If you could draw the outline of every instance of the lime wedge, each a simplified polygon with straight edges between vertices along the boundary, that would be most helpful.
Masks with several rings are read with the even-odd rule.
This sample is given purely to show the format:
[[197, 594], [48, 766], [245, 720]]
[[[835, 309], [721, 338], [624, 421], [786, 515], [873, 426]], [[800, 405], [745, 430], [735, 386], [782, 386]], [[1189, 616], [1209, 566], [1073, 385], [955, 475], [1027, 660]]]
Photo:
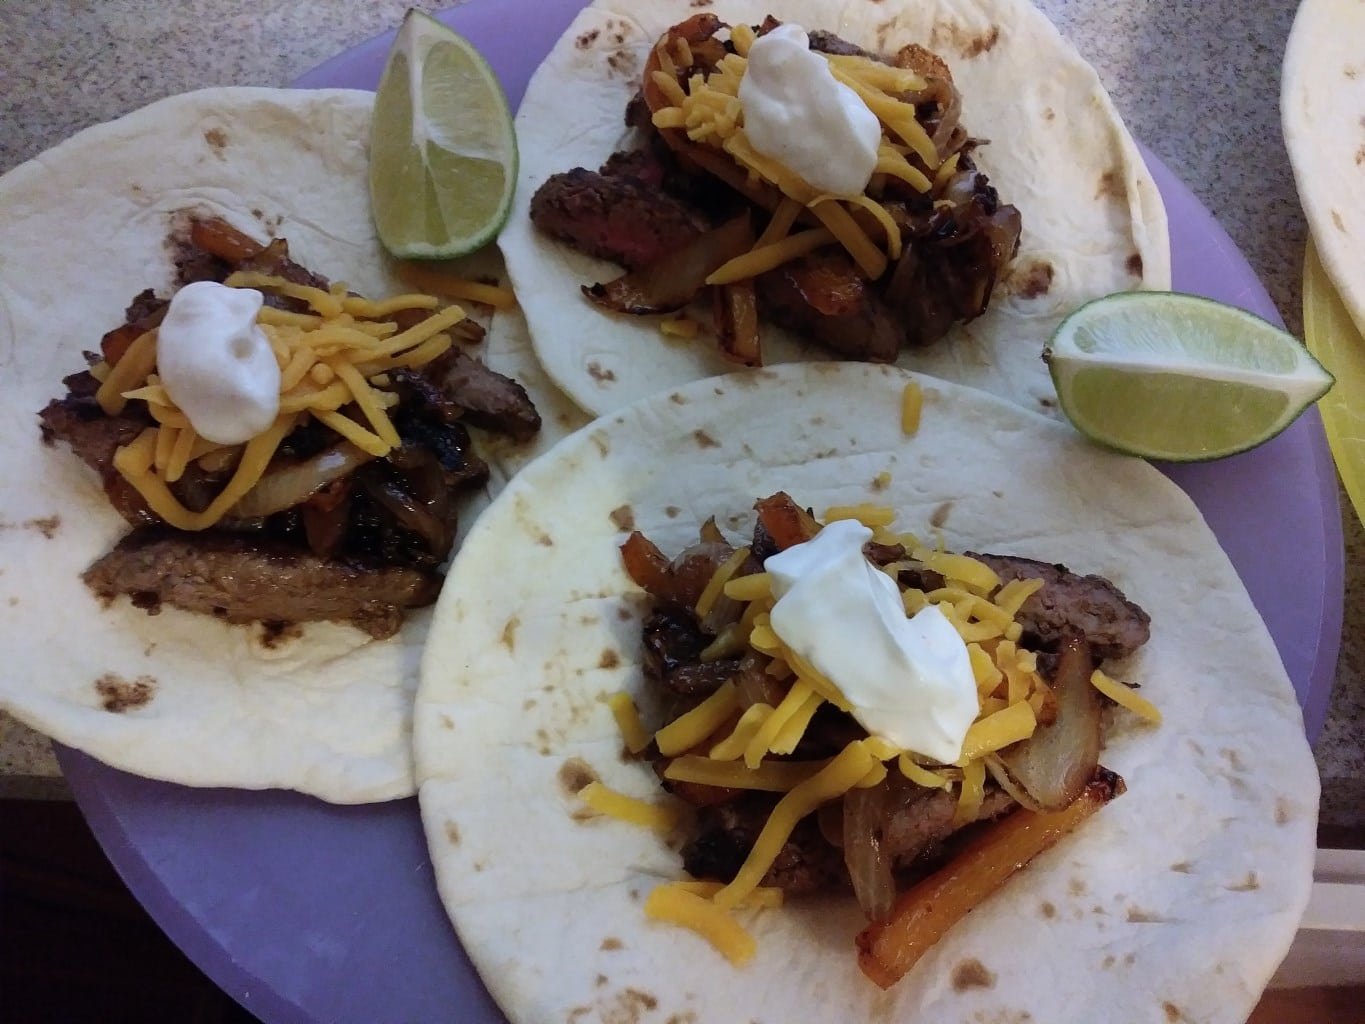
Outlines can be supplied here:
[[377, 92], [371, 129], [369, 181], [372, 213], [381, 242], [396, 257], [442, 259], [470, 253], [491, 241], [508, 216], [517, 175], [517, 151], [513, 124], [504, 93], [489, 66], [467, 40], [415, 8], [407, 13], [389, 54]]
[[1201, 461], [1245, 451], [1274, 437], [1332, 385], [1334, 379], [1295, 338], [1251, 313], [1201, 297], [1167, 292], [1130, 292], [1097, 299], [1074, 312], [1058, 328], [1045, 352], [1062, 409], [1077, 429], [1095, 441], [1127, 453], [1160, 460]]

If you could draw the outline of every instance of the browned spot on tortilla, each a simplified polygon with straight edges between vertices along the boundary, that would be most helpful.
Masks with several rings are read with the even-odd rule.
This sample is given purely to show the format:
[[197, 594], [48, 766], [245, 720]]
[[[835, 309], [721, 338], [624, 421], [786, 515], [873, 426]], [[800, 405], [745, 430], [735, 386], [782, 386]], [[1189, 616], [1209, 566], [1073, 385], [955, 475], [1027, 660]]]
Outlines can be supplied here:
[[1144, 266], [1143, 259], [1140, 253], [1134, 252], [1126, 260], [1125, 267], [1130, 276], [1141, 277], [1144, 271]]
[[675, 392], [670, 394], [669, 399], [673, 404], [682, 405], [688, 404], [688, 399], [680, 393]]
[[1346, 231], [1344, 221], [1338, 210], [1332, 210], [1331, 215], [1334, 225], [1340, 230], [1344, 232]]
[[1205, 752], [1202, 746], [1195, 739], [1187, 739], [1187, 742], [1191, 749], [1199, 756], [1204, 756]]
[[559, 770], [558, 777], [560, 783], [569, 795], [575, 795], [591, 782], [598, 781], [598, 775], [588, 763], [579, 758], [575, 757], [566, 760]]
[[1359, 74], [1359, 69], [1349, 66], [1344, 69], [1345, 77], [1350, 80], [1355, 80]]
[[693, 8], [702, 8], [710, 6], [714, 0], [690, 0], [689, 6]]
[[1126, 920], [1130, 923], [1163, 923], [1171, 920], [1163, 915], [1134, 906], [1127, 907]]
[[458, 846], [461, 841], [461, 837], [460, 832], [456, 824], [452, 821], [447, 820], [445, 824], [445, 833], [447, 838], [451, 845]]
[[1102, 968], [1107, 969], [1111, 968], [1117, 960], [1113, 955], [1106, 955], [1102, 963]]
[[[634, 53], [625, 49], [620, 49], [607, 56], [607, 64], [611, 71], [624, 77], [634, 77], [636, 70], [636, 58]], [[624, 41], [624, 37], [619, 35], [614, 38], [619, 43]]]
[[1106, 196], [1120, 199], [1124, 197], [1125, 191], [1122, 173], [1116, 169], [1111, 169], [1101, 174], [1095, 195], [1096, 199]]
[[664, 510], [667, 517], [671, 519], [675, 518], [680, 514], [681, 510], [678, 506], [669, 505]]
[[[685, 1013], [671, 1015], [664, 1024], [696, 1024], [697, 1020], [695, 1013], [691, 1011]], [[873, 1], [878, 3], [878, 0]]]
[[475, 872], [480, 872], [484, 871], [487, 865], [485, 860], [480, 860], [475, 862], [473, 866]]
[[602, 457], [606, 457], [610, 451], [610, 445], [605, 435], [599, 432], [594, 432], [590, 437], [594, 445], [597, 449]]
[[987, 32], [970, 40], [962, 51], [964, 57], [973, 58], [990, 51], [999, 40], [1000, 31], [998, 26], [992, 25]]
[[962, 992], [974, 988], [991, 988], [995, 983], [996, 975], [985, 967], [980, 961], [974, 958], [970, 958], [959, 962], [954, 966], [951, 976], [952, 987], [957, 992]]
[[621, 995], [624, 1001], [638, 1006], [649, 1011], [655, 1010], [658, 1005], [658, 998], [651, 994], [634, 988], [626, 988]]
[[577, 1006], [571, 1009], [566, 1019], [569, 1024], [575, 1024], [581, 1018], [592, 1012], [592, 1006]]
[[1056, 400], [1048, 397], [1040, 397], [1038, 401], [1041, 407], [1049, 409], [1056, 407]]
[[603, 951], [617, 951], [624, 948], [621, 940], [614, 937], [607, 937], [602, 940], [599, 948]]
[[126, 680], [114, 673], [108, 672], [95, 680], [94, 686], [101, 699], [104, 710], [115, 713], [121, 713], [127, 710], [143, 706], [150, 702], [153, 698], [157, 683], [153, 676], [141, 675], [131, 681]]
[[1045, 107], [1043, 113], [1044, 120], [1050, 121], [1054, 120], [1056, 115], [1054, 109], [1050, 107]]
[[448, 715], [440, 714], [439, 719], [442, 728], [450, 730], [454, 730], [454, 722]]
[[1275, 805], [1274, 818], [1276, 824], [1282, 826], [1288, 823], [1292, 818], [1291, 806], [1288, 800], [1283, 797], [1277, 797]]
[[575, 44], [578, 49], [586, 49], [591, 47], [600, 34], [600, 30], [596, 29], [592, 29], [578, 36], [575, 41]]
[[588, 363], [587, 369], [590, 376], [599, 383], [611, 382], [617, 379], [615, 372], [609, 368], [605, 369], [596, 360]]
[[703, 429], [697, 429], [692, 435], [700, 448], [717, 448], [721, 446], [719, 442], [711, 435]]
[[1043, 916], [1050, 919], [1056, 917], [1056, 908], [1054, 904], [1049, 901], [1044, 901], [1040, 906], [1040, 910]]
[[622, 606], [617, 609], [616, 615], [617, 619], [624, 622], [626, 621], [630, 621], [633, 617], [632, 613], [629, 608]]
[[1191, 864], [1187, 861], [1182, 861], [1170, 865], [1170, 870], [1179, 873], [1183, 873], [1187, 874], [1191, 872], [1192, 868]]
[[954, 505], [954, 501], [950, 500], [942, 503], [930, 514], [929, 521], [932, 527], [941, 528], [947, 521]]
[[275, 621], [261, 623], [257, 639], [262, 648], [272, 650], [301, 637], [304, 631], [301, 623], [291, 623]]
[[26, 528], [38, 530], [46, 539], [52, 539], [62, 524], [59, 515], [29, 519], [23, 524]]
[[626, 531], [635, 530], [635, 520], [632, 506], [628, 504], [623, 504], [610, 512], [609, 517], [619, 530]]
[[204, 132], [203, 136], [208, 145], [212, 148], [220, 155], [227, 145], [228, 139], [224, 131], [220, 128], [215, 127]]
[[548, 534], [542, 533], [537, 536], [537, 545], [545, 547], [554, 547], [554, 541]]
[[1055, 269], [1050, 263], [1038, 261], [1030, 264], [1027, 268], [1012, 275], [1013, 292], [1022, 298], [1031, 299], [1040, 297], [1048, 292], [1055, 277]]
[[1087, 884], [1082, 878], [1073, 878], [1069, 881], [1068, 890], [1072, 896], [1081, 896], [1087, 892]]
[[522, 709], [528, 711], [537, 706], [537, 702], [535, 698], [526, 698], [523, 702]]
[[1130, 952], [1124, 956], [1124, 961], [1125, 965], [1132, 966], [1136, 961], [1136, 953]]
[[9, 606], [13, 607], [19, 605], [19, 598], [16, 596], [10, 596], [8, 599]]
[[1237, 892], [1243, 892], [1254, 891], [1260, 888], [1258, 877], [1255, 871], [1249, 871], [1243, 881], [1225, 887], [1228, 891]]
[[1186, 1019], [1181, 1009], [1170, 1001], [1163, 1001], [1162, 1008], [1168, 1021], [1175, 1023]]
[[1221, 748], [1220, 753], [1228, 762], [1232, 770], [1239, 772], [1245, 771], [1245, 765], [1237, 751], [1231, 748]]
[[519, 616], [513, 615], [506, 621], [500, 637], [500, 642], [510, 651], [514, 651], [515, 647], [515, 636], [520, 624]]
[[603, 650], [600, 658], [598, 667], [602, 669], [612, 669], [618, 667], [621, 662], [618, 652], [611, 648], [607, 648]]

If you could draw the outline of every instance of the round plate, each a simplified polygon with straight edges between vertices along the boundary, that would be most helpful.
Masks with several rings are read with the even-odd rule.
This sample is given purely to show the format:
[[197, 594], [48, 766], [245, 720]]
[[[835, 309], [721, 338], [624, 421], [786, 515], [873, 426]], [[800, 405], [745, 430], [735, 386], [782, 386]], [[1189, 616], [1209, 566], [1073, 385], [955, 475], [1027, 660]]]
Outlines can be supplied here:
[[[111, 861], [159, 925], [213, 980], [268, 1024], [323, 1021], [436, 1020], [495, 1022], [502, 1019], [460, 947], [438, 898], [415, 800], [343, 808], [291, 793], [192, 789], [126, 775], [67, 748], [57, 753], [75, 796]], [[1225, 461], [1165, 470], [1196, 501], [1236, 566], [1272, 634], [1303, 706], [1310, 738], [1321, 728], [1338, 653], [1342, 608], [1342, 537], [1334, 471], [1318, 415], [1311, 411], [1270, 444]], [[1279, 323], [1269, 298], [1228, 236], [1185, 187], [1149, 154], [1145, 154], [1168, 207], [1176, 287], [1236, 304]], [[582, 0], [478, 0], [439, 16], [478, 46], [503, 81], [511, 104], [518, 104], [530, 74], [582, 5]], [[299, 86], [375, 87], [393, 33], [341, 54], [298, 80]]]

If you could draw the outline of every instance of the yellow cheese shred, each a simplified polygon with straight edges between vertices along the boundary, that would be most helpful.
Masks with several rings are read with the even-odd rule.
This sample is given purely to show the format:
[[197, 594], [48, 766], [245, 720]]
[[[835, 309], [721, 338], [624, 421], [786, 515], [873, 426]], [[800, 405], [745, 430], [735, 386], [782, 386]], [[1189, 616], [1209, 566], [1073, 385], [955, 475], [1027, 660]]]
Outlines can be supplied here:
[[671, 760], [663, 773], [666, 779], [716, 787], [773, 792], [788, 792], [812, 777], [825, 766], [825, 762], [766, 761], [753, 769], [736, 760], [721, 760], [695, 755], [684, 755]]
[[797, 716], [814, 693], [812, 686], [799, 677], [770, 716], [766, 718], [744, 751], [744, 763], [751, 769], [757, 768], [769, 752], [773, 750], [774, 742], [787, 723]]
[[702, 743], [738, 710], [739, 700], [734, 680], [727, 680], [708, 698], [658, 731], [654, 738], [661, 754], [671, 757]]
[[698, 599], [695, 610], [698, 616], [704, 618], [712, 609], [723, 592], [724, 586], [744, 563], [750, 553], [749, 547], [741, 547], [733, 552], [713, 573]]
[[1032, 736], [1038, 722], [1033, 707], [1024, 699], [999, 711], [977, 720], [968, 729], [957, 764], [965, 768], [985, 755]]
[[733, 964], [742, 965], [752, 958], [756, 950], [756, 941], [733, 917], [728, 911], [712, 900], [688, 891], [673, 884], [666, 884], [655, 888], [646, 899], [643, 910], [648, 918], [682, 926], [699, 934]]
[[605, 701], [613, 715], [627, 750], [633, 754], [639, 754], [649, 746], [652, 737], [642, 724], [638, 710], [630, 694], [622, 691], [609, 695]]
[[96, 393], [96, 401], [107, 415], [114, 416], [122, 412], [128, 402], [123, 393], [140, 387], [155, 367], [156, 355], [156, 331], [152, 330], [141, 335], [131, 343], [118, 362], [111, 368]]
[[753, 249], [728, 261], [710, 274], [704, 281], [709, 285], [726, 284], [755, 277], [834, 241], [834, 234], [826, 228], [815, 228], [766, 244], [756, 245]]
[[892, 525], [898, 515], [892, 507], [867, 503], [851, 505], [831, 506], [825, 511], [823, 519], [825, 523], [847, 520], [854, 520], [869, 528]]
[[765, 823], [748, 856], [733, 880], [714, 896], [715, 903], [726, 908], [737, 906], [759, 885], [799, 821], [825, 803], [842, 795], [859, 784], [879, 762], [868, 751], [862, 741], [853, 741], [823, 768], [809, 779], [799, 784], [780, 799]]
[[724, 761], [738, 760], [773, 709], [770, 705], [761, 702], [752, 705], [744, 711], [731, 733], [713, 746], [709, 752], [709, 758]]
[[986, 772], [984, 762], [979, 759], [968, 762], [963, 768], [963, 775], [959, 799], [955, 809], [954, 822], [957, 826], [976, 821], [984, 798], [984, 787]]
[[[739, 906], [769, 909], [780, 908], [784, 902], [784, 891], [778, 886], [761, 886], [754, 889], [751, 893]], [[710, 899], [724, 887], [724, 883], [706, 880], [685, 880], [670, 883], [679, 890]]]
[[1116, 703], [1135, 713], [1150, 723], [1158, 725], [1162, 722], [1162, 714], [1157, 707], [1130, 687], [1108, 676], [1097, 668], [1090, 677], [1093, 686]]
[[597, 813], [633, 824], [661, 831], [668, 831], [675, 827], [679, 819], [678, 810], [674, 807], [657, 804], [626, 795], [610, 788], [597, 781], [592, 781], [576, 794], [582, 802]]
[[899, 769], [904, 777], [920, 786], [946, 790], [951, 789], [951, 783], [947, 778], [920, 765], [908, 754], [901, 754], [897, 761]]
[[901, 429], [904, 436], [911, 437], [917, 434], [921, 420], [923, 404], [923, 390], [917, 381], [909, 380], [902, 391], [901, 408]]

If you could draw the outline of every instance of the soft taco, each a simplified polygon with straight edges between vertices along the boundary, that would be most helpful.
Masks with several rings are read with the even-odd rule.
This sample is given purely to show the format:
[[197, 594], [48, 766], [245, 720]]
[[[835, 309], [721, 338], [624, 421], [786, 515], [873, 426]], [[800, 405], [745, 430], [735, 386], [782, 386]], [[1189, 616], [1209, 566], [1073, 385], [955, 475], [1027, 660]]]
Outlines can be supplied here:
[[[0, 562], [9, 591], [0, 705], [37, 729], [125, 770], [185, 784], [296, 789], [340, 803], [387, 799], [412, 792], [409, 722], [420, 645], [456, 534], [535, 446], [539, 416], [522, 388], [474, 356], [485, 328], [457, 306], [415, 292], [377, 242], [370, 220], [366, 172], [371, 93], [338, 90], [213, 89], [177, 96], [81, 134], [0, 179], [1, 344], [9, 389], [3, 422], [6, 491]], [[260, 423], [237, 423], [266, 399], [250, 390], [214, 405], [224, 376], [172, 378], [173, 328], [196, 355], [209, 347], [203, 327], [240, 302], [247, 329], [223, 336], [224, 352], [278, 366]], [[493, 361], [522, 372], [514, 324]], [[181, 303], [190, 294], [207, 295], [208, 312]], [[454, 380], [462, 375], [471, 389], [460, 400]]]
[[[1040, 12], [1025, 2], [730, 3], [698, 8], [679, 0], [626, 4], [602, 0], [581, 13], [532, 78], [516, 120], [522, 154], [516, 203], [500, 243], [525, 309], [538, 355], [552, 378], [583, 407], [601, 413], [663, 388], [734, 368], [716, 345], [748, 364], [834, 357], [888, 361], [987, 390], [1038, 412], [1056, 401], [1041, 354], [1043, 343], [1064, 316], [1089, 299], [1125, 289], [1170, 287], [1170, 259], [1164, 207], [1141, 157], [1094, 73]], [[864, 191], [845, 201], [791, 173], [784, 163], [753, 155], [729, 93], [745, 89], [743, 49], [777, 23], [809, 32], [808, 44], [877, 108], [883, 131], [875, 171]], [[698, 309], [661, 318], [610, 311], [679, 309], [674, 289], [700, 267], [718, 279], [761, 250], [770, 254], [795, 244], [778, 267], [700, 292]], [[680, 98], [703, 74], [709, 68], [703, 103]], [[663, 62], [681, 83], [660, 87]], [[622, 280], [621, 266], [644, 260]], [[600, 288], [620, 278], [627, 288]]]
[[[1087, 447], [1062, 426], [975, 391], [879, 365], [806, 363], [712, 378], [657, 395], [589, 425], [521, 472], [474, 527], [453, 567], [424, 656], [414, 724], [419, 796], [439, 890], [462, 941], [493, 995], [511, 1020], [611, 1020], [642, 1006], [665, 1020], [1244, 1020], [1289, 944], [1311, 887], [1318, 782], [1296, 699], [1271, 640], [1228, 560], [1189, 499], [1148, 465]], [[646, 917], [645, 902], [661, 884], [683, 879], [682, 838], [592, 811], [581, 792], [592, 777], [616, 793], [668, 808], [654, 764], [628, 754], [609, 699], [622, 690], [648, 709], [641, 624], [653, 605], [624, 564], [620, 546], [637, 530], [670, 555], [692, 545], [707, 519], [735, 546], [754, 534], [754, 499], [782, 489], [804, 507], [883, 505], [946, 549], [1023, 557], [1104, 577], [1150, 615], [1150, 640], [1106, 666], [1163, 713], [1157, 728], [1125, 710], [1110, 710], [1101, 762], [1124, 778], [1128, 788], [953, 925], [896, 985], [884, 991], [860, 972], [853, 938], [866, 923], [852, 892], [737, 913], [756, 943], [752, 959], [738, 968], [699, 936]], [[907, 385], [923, 392], [919, 429], [907, 435], [900, 416]]]

